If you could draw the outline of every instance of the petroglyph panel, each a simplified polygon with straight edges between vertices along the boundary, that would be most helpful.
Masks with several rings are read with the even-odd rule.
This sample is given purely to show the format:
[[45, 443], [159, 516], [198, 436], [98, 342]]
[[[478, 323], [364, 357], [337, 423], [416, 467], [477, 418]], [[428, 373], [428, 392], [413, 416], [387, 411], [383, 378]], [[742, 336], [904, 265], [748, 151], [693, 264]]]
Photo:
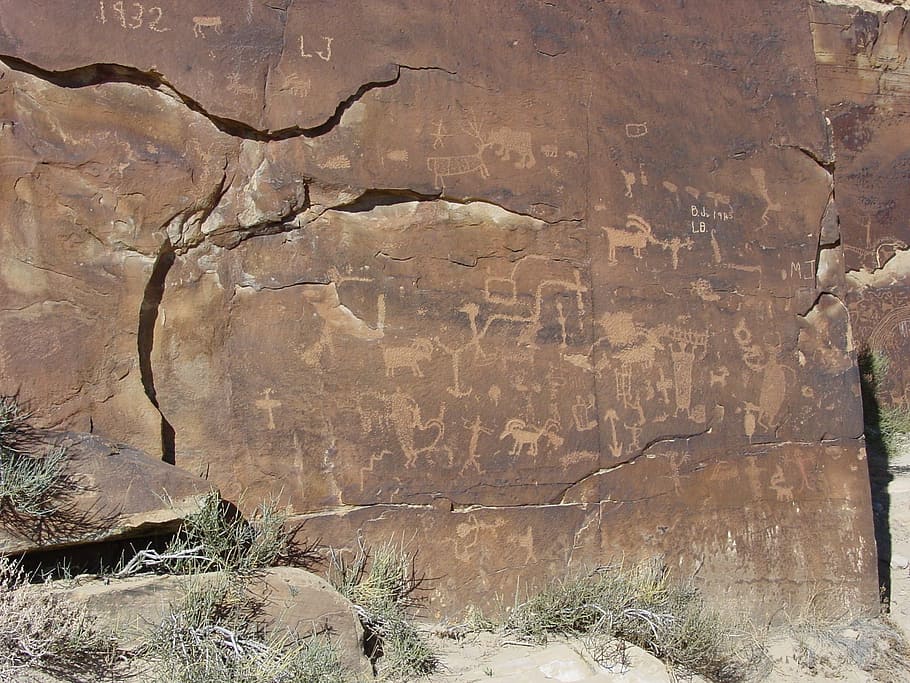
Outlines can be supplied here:
[[[9, 223], [0, 234], [0, 378], [24, 376], [38, 403], [54, 406], [47, 420], [152, 444], [175, 466], [205, 475], [236, 503], [278, 496], [317, 536], [337, 546], [366, 534], [414, 533], [426, 549], [445, 541], [449, 566], [429, 565], [439, 608], [542, 581], [546, 574], [634, 553], [663, 555], [716, 589], [769, 613], [838, 575], [848, 610], [876, 605], [867, 480], [857, 441], [860, 430], [854, 335], [842, 301], [843, 280], [827, 123], [817, 97], [809, 11], [801, 0], [763, 4], [738, 0], [717, 7], [616, 2], [596, 4], [362, 3], [351, 13], [325, 3], [200, 0], [187, 6], [118, 2], [37, 4], [53, 21], [35, 23], [33, 6], [1, 0], [0, 53], [14, 56], [0, 71], [0, 205]], [[868, 337], [895, 350], [910, 326], [894, 299]], [[861, 246], [884, 274], [904, 237], [872, 231]], [[32, 379], [38, 362], [49, 366], [44, 383]], [[64, 32], [74, 49], [59, 53]]]

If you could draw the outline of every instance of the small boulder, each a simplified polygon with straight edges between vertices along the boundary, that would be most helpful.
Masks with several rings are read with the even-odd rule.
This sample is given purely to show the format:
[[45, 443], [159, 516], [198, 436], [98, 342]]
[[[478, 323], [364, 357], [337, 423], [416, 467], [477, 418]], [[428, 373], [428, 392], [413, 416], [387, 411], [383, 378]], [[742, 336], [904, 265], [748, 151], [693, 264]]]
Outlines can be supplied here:
[[186, 515], [197, 510], [203, 497], [214, 488], [209, 482], [128, 446], [111, 442], [92, 434], [63, 432], [44, 434], [46, 441], [65, 448], [68, 454], [62, 484], [48, 504], [56, 511], [41, 517], [19, 514], [7, 505], [0, 510], [0, 554], [14, 554], [57, 549], [80, 544], [149, 535], [175, 530]]

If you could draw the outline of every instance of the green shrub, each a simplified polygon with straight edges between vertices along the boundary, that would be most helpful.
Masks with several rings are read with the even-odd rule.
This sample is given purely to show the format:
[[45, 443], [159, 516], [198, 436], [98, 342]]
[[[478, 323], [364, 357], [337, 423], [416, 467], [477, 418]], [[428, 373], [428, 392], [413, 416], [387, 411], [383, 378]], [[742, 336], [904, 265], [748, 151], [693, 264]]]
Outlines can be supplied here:
[[69, 458], [66, 448], [44, 444], [30, 424], [31, 415], [23, 409], [15, 397], [0, 396], [0, 511], [7, 508], [18, 514], [33, 517], [48, 517], [59, 509], [54, 501], [66, 482], [66, 464]]
[[890, 360], [884, 353], [866, 350], [858, 355], [858, 363], [860, 372], [864, 419], [864, 429], [867, 441], [875, 445], [880, 445], [885, 456], [889, 457], [899, 452], [910, 440], [910, 412], [905, 407], [891, 404], [881, 390], [882, 381], [889, 376]]
[[178, 532], [162, 553], [149, 549], [141, 551], [117, 574], [122, 576], [150, 568], [184, 574], [218, 571], [246, 573], [273, 566], [288, 555], [292, 547], [291, 534], [286, 528], [287, 516], [281, 512], [274, 501], [261, 503], [246, 521], [234, 507], [222, 500], [215, 490], [203, 497], [196, 511], [186, 516]]
[[615, 566], [600, 568], [593, 573], [553, 582], [541, 592], [513, 609], [505, 625], [506, 632], [520, 639], [541, 643], [554, 636], [584, 636], [593, 655], [600, 662], [617, 652], [611, 644], [617, 639], [634, 644], [677, 666], [685, 672], [699, 674], [715, 681], [742, 681], [747, 663], [742, 656], [744, 650], [737, 648], [730, 627], [714, 612], [709, 609], [692, 586], [671, 581], [667, 568], [654, 560], [629, 567]]
[[163, 683], [344, 683], [351, 680], [340, 664], [337, 653], [331, 642], [320, 636], [303, 639], [290, 632], [283, 635], [266, 635], [257, 620], [258, 604], [247, 592], [244, 583], [224, 574], [209, 576], [199, 576], [190, 586], [182, 602], [171, 606], [169, 613], [151, 634], [139, 652], [140, 656], [150, 666], [143, 679]]
[[439, 658], [411, 620], [410, 614], [417, 605], [412, 595], [422, 582], [416, 575], [414, 558], [402, 548], [389, 543], [380, 546], [370, 553], [361, 541], [352, 563], [345, 563], [337, 552], [331, 551], [328, 576], [330, 582], [354, 604], [364, 628], [367, 645], [367, 654], [377, 667], [384, 678], [395, 680], [428, 675], [439, 667]]

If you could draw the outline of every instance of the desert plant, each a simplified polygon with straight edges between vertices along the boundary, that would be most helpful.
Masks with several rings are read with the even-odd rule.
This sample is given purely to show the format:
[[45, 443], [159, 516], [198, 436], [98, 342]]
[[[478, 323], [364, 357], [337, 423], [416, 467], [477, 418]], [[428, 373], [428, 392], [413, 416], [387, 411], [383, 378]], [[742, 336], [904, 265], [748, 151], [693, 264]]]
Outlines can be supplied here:
[[881, 446], [885, 456], [893, 456], [910, 438], [910, 412], [905, 407], [891, 404], [881, 391], [881, 384], [889, 376], [890, 360], [884, 353], [873, 351], [867, 349], [858, 355], [864, 415], [864, 429], [867, 441]]
[[353, 603], [365, 630], [367, 653], [384, 678], [392, 680], [405, 679], [429, 674], [436, 670], [439, 664], [438, 656], [411, 620], [411, 614], [418, 604], [413, 595], [422, 582], [415, 569], [415, 558], [402, 547], [391, 543], [380, 545], [371, 553], [359, 538], [358, 548], [351, 562], [345, 562], [339, 552], [330, 550], [328, 578], [339, 591]]
[[170, 611], [140, 649], [139, 656], [150, 665], [145, 679], [167, 683], [343, 683], [350, 680], [340, 663], [336, 651], [331, 642], [320, 636], [303, 639], [289, 632], [283, 635], [266, 635], [256, 618], [258, 603], [247, 592], [243, 582], [225, 574], [197, 577], [189, 586], [182, 602], [171, 606]]
[[273, 501], [262, 502], [247, 521], [234, 507], [222, 500], [216, 491], [211, 491], [202, 498], [197, 510], [186, 517], [176, 535], [163, 552], [148, 549], [141, 551], [116, 574], [123, 576], [148, 568], [186, 574], [214, 571], [223, 571], [245, 573], [273, 566], [288, 553], [292, 546], [291, 534], [286, 528], [287, 517]]
[[39, 672], [64, 675], [68, 681], [98, 681], [108, 679], [115, 667], [116, 657], [116, 640], [112, 635], [96, 627], [93, 619], [83, 607], [70, 602], [41, 584], [30, 584], [27, 576], [18, 563], [5, 557], [0, 557], [0, 680], [29, 681]]
[[59, 446], [50, 446], [42, 442], [30, 423], [31, 414], [26, 411], [15, 397], [0, 395], [0, 511], [6, 506], [17, 514], [33, 517], [46, 517], [57, 511], [59, 507], [53, 501], [66, 479], [66, 464], [69, 457], [66, 448]]
[[561, 635], [582, 636], [586, 638], [593, 655], [598, 659], [607, 651], [606, 642], [617, 639], [637, 645], [687, 672], [696, 673], [716, 681], [741, 681], [746, 663], [733, 637], [732, 629], [714, 612], [710, 610], [691, 585], [672, 581], [666, 567], [660, 562], [652, 560], [631, 566], [619, 565], [599, 568], [591, 573], [553, 582], [542, 591], [513, 609], [504, 627], [514, 638], [543, 643], [550, 637]]

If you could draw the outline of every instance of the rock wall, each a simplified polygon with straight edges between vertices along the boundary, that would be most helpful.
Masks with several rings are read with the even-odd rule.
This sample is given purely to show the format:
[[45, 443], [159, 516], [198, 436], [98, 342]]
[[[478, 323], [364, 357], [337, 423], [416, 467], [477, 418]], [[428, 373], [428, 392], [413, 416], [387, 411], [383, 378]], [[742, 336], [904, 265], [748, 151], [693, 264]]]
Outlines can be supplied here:
[[879, 379], [883, 393], [895, 405], [910, 406], [910, 375], [900, 361], [910, 353], [910, 174], [910, 32], [907, 9], [868, 11], [853, 7], [813, 5], [811, 20], [818, 62], [819, 92], [832, 123], [833, 141], [837, 156], [835, 175], [848, 285], [847, 304], [851, 311], [857, 340], [860, 346], [885, 354], [891, 360], [888, 373]]
[[817, 81], [810, 20], [818, 9], [796, 0], [671, 7], [649, 3], [356, 3], [244, 2], [140, 3], [22, 3], [0, 0], [0, 241], [0, 382], [39, 405], [48, 424], [95, 431], [153, 452], [180, 468], [207, 475], [232, 501], [278, 495], [298, 516], [303, 534], [332, 544], [394, 537], [420, 553], [439, 614], [473, 602], [507, 601], [567, 568], [659, 553], [711, 593], [764, 615], [821, 597], [851, 611], [877, 609], [877, 579], [854, 344], [844, 296], [844, 266], [833, 193], [833, 149]]

